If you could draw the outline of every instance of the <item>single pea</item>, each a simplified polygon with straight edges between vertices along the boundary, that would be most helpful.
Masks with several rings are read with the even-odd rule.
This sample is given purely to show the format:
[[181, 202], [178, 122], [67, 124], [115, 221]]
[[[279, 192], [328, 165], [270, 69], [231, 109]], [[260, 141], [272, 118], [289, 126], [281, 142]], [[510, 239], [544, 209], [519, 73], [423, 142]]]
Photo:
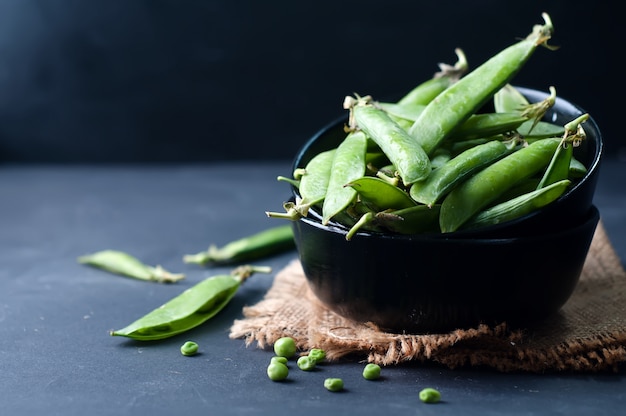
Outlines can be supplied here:
[[305, 371], [309, 371], [313, 370], [316, 366], [317, 362], [315, 358], [307, 355], [308, 356], [303, 356], [299, 357], [297, 361], [297, 365], [301, 370]]
[[281, 381], [287, 378], [289, 373], [288, 367], [284, 364], [276, 361], [272, 361], [268, 366], [266, 371], [269, 378], [273, 381]]
[[318, 363], [322, 361], [326, 358], [326, 354], [324, 350], [318, 348], [314, 348], [309, 351], [309, 352], [308, 356], [312, 358]]
[[324, 387], [328, 390], [333, 392], [342, 391], [344, 387], [344, 383], [342, 379], [340, 378], [326, 378], [324, 381]]
[[425, 388], [419, 392], [419, 397], [422, 402], [427, 403], [435, 403], [440, 401], [441, 397], [441, 395], [439, 391], [433, 388]]
[[381, 368], [379, 365], [372, 363], [368, 363], [365, 367], [363, 371], [363, 377], [368, 380], [374, 380], [380, 378]]
[[180, 348], [181, 354], [187, 356], [191, 356], [195, 355], [198, 351], [199, 346], [196, 342], [190, 341], [186, 341]]
[[288, 359], [286, 357], [280, 356], [273, 356], [270, 361], [271, 363], [276, 362], [287, 365], [286, 364], [288, 363]]
[[274, 344], [274, 353], [278, 356], [289, 358], [293, 356], [296, 352], [296, 344], [294, 339], [290, 337], [280, 337]]

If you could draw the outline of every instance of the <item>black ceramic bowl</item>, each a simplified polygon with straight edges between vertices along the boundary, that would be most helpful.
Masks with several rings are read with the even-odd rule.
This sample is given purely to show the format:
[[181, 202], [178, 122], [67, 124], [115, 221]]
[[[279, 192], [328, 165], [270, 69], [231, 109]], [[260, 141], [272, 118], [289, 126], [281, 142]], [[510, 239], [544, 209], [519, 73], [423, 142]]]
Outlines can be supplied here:
[[[491, 324], [506, 322], [513, 326], [528, 326], [557, 312], [571, 295], [579, 279], [600, 215], [592, 203], [602, 147], [600, 131], [591, 117], [584, 126], [588, 137], [582, 146], [576, 149], [576, 157], [588, 167], [588, 174], [551, 206], [517, 220], [469, 233], [463, 232], [413, 235], [361, 232], [346, 240], [347, 228], [337, 224], [323, 225], [314, 213], [292, 224], [299, 257], [311, 289], [326, 306], [343, 316], [362, 322], [371, 322], [386, 330], [414, 333], [439, 332], [486, 323]], [[342, 119], [327, 126], [306, 143], [294, 160], [294, 168], [302, 166], [316, 154], [338, 145], [344, 136]], [[550, 121], [564, 124], [584, 112], [581, 108], [563, 100], [558, 100], [553, 110], [548, 116]], [[547, 94], [525, 89], [520, 89], [533, 102], [543, 99]]]

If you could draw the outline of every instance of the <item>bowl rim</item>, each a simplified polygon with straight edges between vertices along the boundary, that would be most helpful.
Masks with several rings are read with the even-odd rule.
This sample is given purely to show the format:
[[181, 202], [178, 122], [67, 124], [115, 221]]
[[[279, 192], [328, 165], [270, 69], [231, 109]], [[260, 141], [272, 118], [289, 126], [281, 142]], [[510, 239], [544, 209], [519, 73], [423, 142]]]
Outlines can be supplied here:
[[[588, 155], [589, 163], [586, 174], [554, 202], [551, 205], [567, 197], [580, 188], [590, 178], [595, 175], [599, 169], [604, 149], [604, 142], [601, 130], [592, 115], [590, 114], [585, 124], [591, 125], [595, 133], [595, 150], [592, 155]], [[508, 221], [483, 227], [479, 229], [463, 229], [448, 233], [433, 233], [413, 234], [407, 236], [414, 237], [420, 235], [432, 237], [439, 236], [452, 238], [456, 237], [468, 239], [476, 238], [477, 235], [486, 234], [511, 227], [540, 215], [542, 210], [536, 210], [525, 215]], [[309, 150], [319, 139], [323, 135], [342, 123], [346, 123], [349, 115], [342, 115], [327, 123], [304, 142], [293, 159], [291, 164], [292, 172], [303, 165], [304, 157]], [[583, 107], [557, 95], [556, 101], [552, 109], [562, 108], [575, 114], [574, 118], [587, 112]], [[533, 103], [549, 96], [549, 92], [522, 86], [512, 85], [526, 97], [533, 96]], [[321, 227], [331, 227], [348, 230], [344, 225], [334, 223], [325, 226]], [[295, 198], [299, 196], [298, 189], [291, 184], [292, 193]], [[372, 233], [364, 231], [359, 231], [354, 235], [364, 235]], [[300, 219], [303, 220], [316, 221], [308, 216]], [[395, 237], [403, 235], [395, 233], [388, 233]], [[554, 115], [555, 110], [547, 112]], [[316, 214], [314, 209], [310, 210]], [[383, 235], [387, 233], [376, 233]]]

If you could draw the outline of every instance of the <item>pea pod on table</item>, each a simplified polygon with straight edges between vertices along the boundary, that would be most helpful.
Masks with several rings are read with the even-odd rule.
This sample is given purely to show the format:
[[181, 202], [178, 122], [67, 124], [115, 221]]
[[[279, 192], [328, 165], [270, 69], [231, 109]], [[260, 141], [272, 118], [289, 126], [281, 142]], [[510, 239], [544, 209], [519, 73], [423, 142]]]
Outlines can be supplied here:
[[169, 283], [176, 282], [184, 278], [185, 274], [172, 273], [159, 266], [153, 267], [145, 264], [135, 257], [127, 253], [117, 250], [103, 250], [91, 254], [80, 256], [77, 260], [79, 263], [102, 269], [112, 273], [141, 280], [161, 282], [162, 283]]
[[207, 250], [194, 254], [183, 255], [183, 263], [205, 265], [212, 264], [230, 264], [249, 261], [258, 259], [283, 252], [291, 249], [295, 247], [292, 229], [290, 225], [283, 225], [272, 227], [246, 237], [232, 241], [221, 247], [211, 244]]
[[164, 339], [187, 331], [200, 325], [217, 314], [226, 306], [236, 293], [243, 282], [252, 275], [259, 272], [270, 273], [272, 268], [246, 265], [237, 268], [230, 274], [212, 276], [196, 284], [157, 308], [123, 328], [116, 330], [110, 331], [110, 335], [127, 337], [137, 340], [144, 341]]

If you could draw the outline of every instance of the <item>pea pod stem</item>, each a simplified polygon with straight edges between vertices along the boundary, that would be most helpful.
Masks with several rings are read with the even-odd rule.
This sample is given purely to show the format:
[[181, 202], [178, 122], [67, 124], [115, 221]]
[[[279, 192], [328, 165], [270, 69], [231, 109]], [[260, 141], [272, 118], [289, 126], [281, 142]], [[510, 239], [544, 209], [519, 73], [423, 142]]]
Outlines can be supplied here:
[[233, 263], [253, 260], [279, 253], [293, 248], [295, 245], [293, 238], [293, 232], [290, 225], [279, 225], [281, 226], [272, 227], [241, 239], [232, 241], [221, 247], [212, 245], [205, 251], [194, 254], [190, 254], [183, 256], [183, 263], [202, 265], [213, 264], [229, 264]]
[[81, 256], [77, 260], [79, 263], [84, 264], [104, 270], [116, 274], [141, 280], [168, 283], [176, 282], [184, 278], [185, 274], [178, 274], [169, 272], [159, 265], [153, 267], [145, 264], [135, 257], [127, 253], [116, 250], [104, 250], [90, 254]]
[[464, 121], [491, 98], [501, 88], [508, 83], [531, 56], [539, 45], [544, 45], [551, 36], [553, 29], [549, 16], [544, 12], [545, 26], [536, 25], [531, 33], [524, 39], [504, 49], [470, 72], [448, 88], [429, 103], [409, 130], [409, 134], [414, 137], [427, 154], [431, 154], [443, 140], [447, 137]]

